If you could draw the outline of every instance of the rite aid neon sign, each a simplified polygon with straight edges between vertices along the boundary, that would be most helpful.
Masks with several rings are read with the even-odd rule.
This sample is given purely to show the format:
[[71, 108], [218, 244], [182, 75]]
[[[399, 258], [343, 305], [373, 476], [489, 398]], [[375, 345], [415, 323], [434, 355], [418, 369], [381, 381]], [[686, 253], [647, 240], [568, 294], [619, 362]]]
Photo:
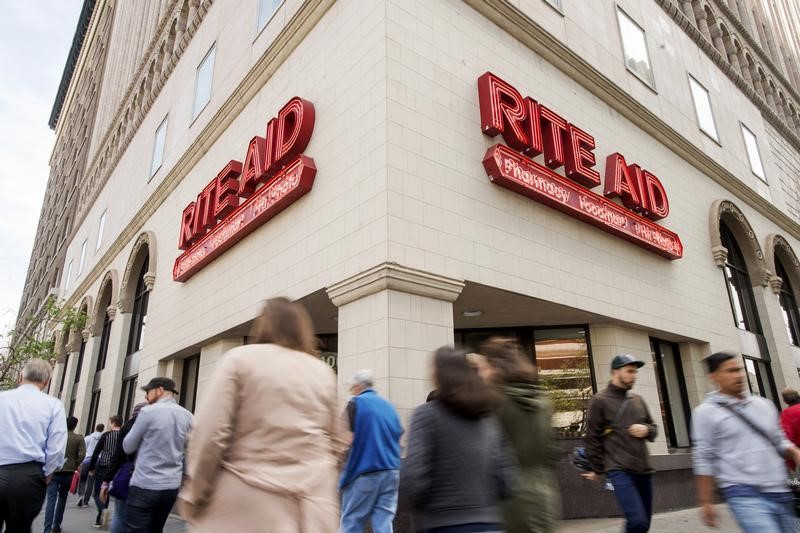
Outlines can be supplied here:
[[312, 159], [302, 154], [308, 144], [314, 127], [315, 115], [313, 103], [295, 96], [280, 111], [277, 117], [269, 120], [266, 126], [266, 137], [255, 136], [249, 143], [243, 164], [235, 160], [229, 161], [217, 175], [183, 211], [179, 239], [179, 248], [186, 251], [176, 259], [173, 270], [173, 279], [182, 283], [251, 232], [312, 189], [316, 168]]
[[[482, 132], [491, 137], [501, 134], [507, 145], [497, 144], [487, 150], [483, 163], [492, 182], [543, 203], [670, 259], [680, 259], [683, 254], [683, 247], [678, 235], [652, 222], [667, 217], [669, 213], [669, 201], [664, 187], [655, 175], [636, 164], [628, 164], [620, 153], [613, 153], [606, 158], [604, 197], [589, 190], [601, 184], [600, 174], [595, 169], [595, 138], [530, 97], [524, 97], [513, 87], [495, 75], [488, 72], [477, 78]], [[544, 153], [544, 165], [531, 159]], [[563, 166], [566, 178], [552, 171]], [[620, 198], [624, 208], [608, 199]]]

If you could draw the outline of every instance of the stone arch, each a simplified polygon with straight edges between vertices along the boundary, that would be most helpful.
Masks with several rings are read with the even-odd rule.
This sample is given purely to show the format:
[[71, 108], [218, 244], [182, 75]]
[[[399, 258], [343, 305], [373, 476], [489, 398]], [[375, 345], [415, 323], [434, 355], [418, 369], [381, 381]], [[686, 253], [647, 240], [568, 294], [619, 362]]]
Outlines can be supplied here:
[[109, 308], [117, 309], [113, 307], [119, 287], [118, 277], [116, 269], [112, 269], [106, 272], [100, 284], [94, 309], [92, 312], [92, 336], [100, 336], [102, 332], [105, 315], [109, 312]]
[[134, 243], [129, 259], [127, 263], [121, 286], [120, 285], [118, 306], [121, 312], [128, 313], [132, 311], [134, 297], [134, 293], [136, 289], [136, 277], [145, 260], [148, 259], [148, 271], [144, 273], [145, 283], [149, 292], [153, 290], [156, 274], [157, 259], [155, 234], [151, 231], [144, 231], [138, 237]]
[[[94, 303], [91, 295], [85, 295], [81, 301], [78, 307], [79, 312], [85, 313], [86, 317], [86, 322], [84, 328], [85, 331], [91, 330], [93, 320], [93, 316], [92, 312], [94, 309]], [[84, 332], [79, 332], [82, 334]]]
[[[796, 292], [800, 286], [800, 261], [788, 241], [781, 234], [771, 234], [767, 236], [765, 244], [766, 254], [765, 258], [767, 267], [770, 272], [774, 273], [770, 279], [770, 285], [774, 293], [779, 293], [782, 285], [782, 279], [777, 275], [776, 258], [780, 259], [781, 264], [784, 268], [789, 278], [789, 283]], [[795, 294], [796, 299], [799, 296]]]
[[727, 258], [728, 250], [722, 245], [720, 233], [720, 222], [725, 222], [733, 234], [744, 256], [751, 282], [766, 286], [772, 275], [765, 262], [765, 257], [754, 231], [749, 222], [738, 206], [729, 200], [719, 199], [713, 203], [710, 212], [709, 227], [711, 242], [711, 251], [718, 267], [723, 267]]

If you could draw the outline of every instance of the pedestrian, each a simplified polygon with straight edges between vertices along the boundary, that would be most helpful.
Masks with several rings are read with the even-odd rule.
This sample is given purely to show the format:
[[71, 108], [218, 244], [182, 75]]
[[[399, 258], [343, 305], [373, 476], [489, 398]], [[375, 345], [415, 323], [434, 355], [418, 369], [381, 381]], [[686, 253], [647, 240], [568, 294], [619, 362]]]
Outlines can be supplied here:
[[396, 512], [399, 482], [400, 452], [400, 440], [403, 430], [399, 417], [393, 405], [374, 391], [372, 370], [362, 369], [356, 373], [351, 383], [350, 392], [354, 395], [347, 406], [348, 421], [353, 437], [346, 464], [340, 479], [340, 488], [342, 495], [342, 505], [340, 533], [363, 533], [365, 523], [370, 520], [373, 533], [391, 533], [393, 529], [393, 520]]
[[344, 419], [337, 397], [336, 377], [332, 369], [319, 359], [311, 319], [303, 307], [284, 298], [276, 298], [268, 301], [251, 333], [255, 343], [232, 349], [224, 355], [201, 402], [188, 453], [188, 477], [180, 496], [180, 512], [190, 523], [193, 532], [263, 531], [267, 523], [270, 531], [334, 533], [338, 526], [337, 465], [344, 452]]
[[109, 418], [109, 424], [110, 430], [102, 434], [92, 454], [89, 467], [89, 474], [93, 476], [94, 480], [93, 487], [93, 497], [98, 510], [93, 527], [100, 528], [105, 526], [108, 518], [107, 513], [108, 503], [102, 501], [99, 497], [105, 470], [108, 468], [119, 440], [119, 432], [122, 422], [120, 415], [114, 415]]
[[780, 426], [778, 413], [774, 404], [765, 398], [751, 395], [747, 389], [746, 375], [743, 358], [732, 352], [716, 352], [705, 359], [708, 374], [719, 390], [708, 393], [703, 403], [694, 409], [692, 416], [693, 464], [698, 502], [701, 507], [701, 515], [706, 526], [717, 527], [718, 519], [714, 504], [714, 484], [718, 487], [739, 525], [745, 533], [779, 532], [784, 533], [796, 532], [792, 493], [787, 484], [787, 472], [784, 459], [790, 459], [797, 463], [800, 458], [800, 450], [787, 439]]
[[[782, 410], [780, 414], [780, 422], [786, 436], [794, 445], [800, 447], [800, 395], [796, 390], [789, 388], [785, 388], [781, 393], [783, 400], [787, 404], [787, 408]], [[788, 466], [793, 472], [797, 466], [793, 461], [787, 461]]]
[[125, 422], [120, 430], [115, 449], [110, 462], [103, 475], [100, 493], [100, 498], [107, 506], [109, 498], [114, 498], [114, 509], [111, 524], [111, 533], [123, 533], [124, 528], [126, 505], [130, 481], [135, 461], [136, 454], [127, 455], [123, 448], [123, 441], [131, 429], [140, 411], [147, 404], [146, 400], [135, 405], [132, 410], [131, 417]]
[[78, 491], [79, 496], [78, 507], [88, 506], [94, 486], [94, 475], [89, 475], [91, 459], [95, 448], [105, 429], [104, 424], [98, 424], [95, 428], [94, 432], [85, 437], [86, 456], [81, 464], [80, 471], [80, 481]]
[[595, 480], [598, 474], [605, 473], [612, 487], [619, 507], [626, 519], [626, 533], [643, 533], [649, 531], [652, 515], [652, 474], [654, 470], [650, 463], [646, 440], [652, 442], [657, 434], [657, 427], [654, 423], [643, 399], [630, 391], [635, 385], [638, 371], [645, 363], [628, 354], [614, 356], [611, 366], [611, 379], [607, 387], [593, 396], [589, 405], [587, 417], [587, 432], [584, 440], [587, 458], [593, 470], [581, 475], [588, 479]]
[[554, 531], [559, 502], [555, 466], [558, 450], [554, 444], [552, 425], [553, 407], [544, 390], [537, 385], [537, 372], [533, 364], [523, 355], [517, 342], [511, 339], [493, 337], [484, 343], [477, 358], [479, 373], [487, 382], [497, 387], [502, 394], [502, 402], [495, 413], [509, 440], [520, 468], [520, 475], [513, 497], [503, 502], [503, 513], [506, 533], [546, 533]]
[[401, 467], [400, 484], [400, 497], [413, 514], [415, 525], [420, 532], [499, 532], [504, 530], [499, 502], [511, 495], [515, 476], [512, 452], [508, 447], [493, 412], [497, 408], [499, 399], [492, 389], [484, 383], [467, 361], [465, 352], [442, 346], [435, 353], [433, 359], [433, 380], [438, 393], [436, 398], [417, 407], [412, 415], [407, 446], [407, 458]]
[[71, 416], [66, 419], [66, 425], [68, 433], [65, 454], [66, 459], [62, 468], [55, 472], [47, 487], [47, 496], [44, 526], [44, 533], [60, 533], [67, 498], [74, 474], [78, 469], [86, 454], [85, 444], [83, 435], [77, 434], [74, 431], [78, 424], [78, 418]]
[[125, 508], [124, 531], [128, 533], [156, 533], [162, 531], [171, 510], [175, 503], [183, 479], [186, 441], [191, 430], [193, 414], [179, 405], [175, 399], [178, 392], [174, 381], [166, 377], [153, 377], [143, 388], [148, 405], [142, 408], [129, 432], [123, 439], [123, 451], [129, 455], [136, 453], [136, 463], [130, 482]]
[[46, 487], [53, 473], [63, 466], [68, 438], [65, 413], [61, 401], [42, 392], [48, 387], [52, 373], [51, 365], [42, 359], [31, 359], [23, 367], [19, 386], [12, 390], [0, 392], [0, 531], [4, 529], [9, 533], [30, 532], [32, 523], [40, 511], [45, 499]]

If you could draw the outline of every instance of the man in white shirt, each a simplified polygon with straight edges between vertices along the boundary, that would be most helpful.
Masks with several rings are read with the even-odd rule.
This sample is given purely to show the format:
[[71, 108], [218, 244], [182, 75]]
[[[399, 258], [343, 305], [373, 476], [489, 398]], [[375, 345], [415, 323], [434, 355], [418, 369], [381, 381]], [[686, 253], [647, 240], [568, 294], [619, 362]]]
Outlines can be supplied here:
[[32, 359], [24, 366], [19, 387], [9, 391], [0, 392], [0, 484], [0, 530], [17, 531], [30, 531], [31, 524], [40, 511], [45, 498], [47, 484], [54, 472], [64, 465], [67, 438], [66, 417], [61, 402], [43, 392], [50, 380], [52, 373], [50, 364], [40, 359]]

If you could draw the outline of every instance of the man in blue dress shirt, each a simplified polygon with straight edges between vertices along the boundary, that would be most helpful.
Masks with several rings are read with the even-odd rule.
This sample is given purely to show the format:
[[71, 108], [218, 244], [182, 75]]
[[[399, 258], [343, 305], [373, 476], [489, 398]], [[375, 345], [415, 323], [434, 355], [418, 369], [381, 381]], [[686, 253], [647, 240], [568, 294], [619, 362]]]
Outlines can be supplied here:
[[52, 373], [51, 365], [42, 359], [32, 359], [24, 366], [19, 387], [9, 391], [0, 392], [0, 531], [4, 526], [9, 532], [30, 531], [32, 522], [40, 511], [45, 498], [47, 484], [53, 473], [64, 465], [67, 437], [66, 416], [61, 402], [43, 392], [50, 380]]

